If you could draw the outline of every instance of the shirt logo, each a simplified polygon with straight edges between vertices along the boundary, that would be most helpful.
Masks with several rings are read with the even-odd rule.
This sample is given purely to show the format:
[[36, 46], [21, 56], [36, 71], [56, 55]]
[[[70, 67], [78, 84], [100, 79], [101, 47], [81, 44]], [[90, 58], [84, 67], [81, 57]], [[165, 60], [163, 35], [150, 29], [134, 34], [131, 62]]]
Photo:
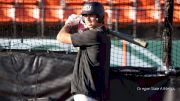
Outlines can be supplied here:
[[92, 8], [93, 7], [89, 5], [85, 5], [83, 8], [83, 11], [90, 11]]

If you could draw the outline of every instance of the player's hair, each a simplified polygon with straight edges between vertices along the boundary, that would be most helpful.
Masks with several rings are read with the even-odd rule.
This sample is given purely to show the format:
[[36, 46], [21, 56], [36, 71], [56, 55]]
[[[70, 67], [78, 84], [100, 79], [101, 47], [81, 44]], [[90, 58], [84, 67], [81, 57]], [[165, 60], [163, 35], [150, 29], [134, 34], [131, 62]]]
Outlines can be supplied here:
[[84, 15], [91, 14], [95, 14], [97, 17], [97, 21], [100, 23], [104, 23], [104, 17], [105, 13], [104, 8], [102, 4], [98, 2], [86, 2], [83, 7], [81, 13], [82, 17]]

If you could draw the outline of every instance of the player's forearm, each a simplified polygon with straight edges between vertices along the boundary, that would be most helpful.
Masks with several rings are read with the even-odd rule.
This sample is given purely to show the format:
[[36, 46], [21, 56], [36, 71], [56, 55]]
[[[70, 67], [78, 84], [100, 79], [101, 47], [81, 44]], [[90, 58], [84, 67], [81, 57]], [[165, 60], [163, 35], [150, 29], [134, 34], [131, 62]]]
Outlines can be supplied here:
[[57, 41], [60, 42], [69, 44], [72, 43], [70, 34], [72, 34], [68, 31], [70, 30], [68, 26], [66, 25], [65, 24], [59, 32], [57, 36]]

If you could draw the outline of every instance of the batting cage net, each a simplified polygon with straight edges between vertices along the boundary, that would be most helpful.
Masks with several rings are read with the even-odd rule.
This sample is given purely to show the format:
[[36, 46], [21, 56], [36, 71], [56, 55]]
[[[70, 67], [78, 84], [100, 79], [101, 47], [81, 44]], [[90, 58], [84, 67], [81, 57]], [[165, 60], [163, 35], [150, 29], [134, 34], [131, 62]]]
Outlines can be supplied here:
[[[180, 4], [179, 0], [174, 0], [172, 7], [175, 8], [170, 10], [173, 12], [172, 21], [166, 20], [166, 11], [165, 6], [169, 0], [86, 0], [88, 1], [96, 1], [101, 2], [104, 6], [107, 17], [105, 22], [110, 30], [116, 31], [125, 35], [129, 35], [135, 38], [139, 38], [145, 40], [148, 44], [147, 48], [142, 47], [130, 42], [118, 38], [113, 36], [111, 38], [111, 66], [114, 67], [124, 66], [127, 67], [144, 67], [160, 69], [164, 69], [164, 61], [168, 62], [165, 57], [170, 56], [170, 63], [172, 68], [180, 68], [180, 53], [180, 44], [178, 32], [179, 32], [180, 16]], [[68, 53], [73, 52], [79, 51], [71, 45], [59, 43], [56, 40], [56, 36], [68, 17], [72, 14], [80, 14], [82, 5], [87, 1], [85, 0], [0, 0], [0, 51], [4, 51], [23, 50], [31, 52], [34, 51], [45, 51], [49, 52], [64, 51]], [[164, 29], [171, 28], [172, 41], [166, 40], [166, 34]], [[171, 51], [166, 51], [167, 45], [170, 45]], [[165, 26], [167, 22], [169, 26]]]

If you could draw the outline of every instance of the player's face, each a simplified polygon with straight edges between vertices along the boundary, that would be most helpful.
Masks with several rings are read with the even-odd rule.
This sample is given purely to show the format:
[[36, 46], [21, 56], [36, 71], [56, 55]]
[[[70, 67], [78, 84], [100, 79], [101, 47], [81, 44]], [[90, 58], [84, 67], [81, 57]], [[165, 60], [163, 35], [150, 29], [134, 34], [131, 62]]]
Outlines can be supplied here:
[[97, 16], [93, 14], [89, 14], [87, 15], [83, 15], [84, 17], [84, 19], [86, 27], [92, 29], [90, 28], [94, 28], [97, 27], [98, 21], [97, 23], [96, 17]]

